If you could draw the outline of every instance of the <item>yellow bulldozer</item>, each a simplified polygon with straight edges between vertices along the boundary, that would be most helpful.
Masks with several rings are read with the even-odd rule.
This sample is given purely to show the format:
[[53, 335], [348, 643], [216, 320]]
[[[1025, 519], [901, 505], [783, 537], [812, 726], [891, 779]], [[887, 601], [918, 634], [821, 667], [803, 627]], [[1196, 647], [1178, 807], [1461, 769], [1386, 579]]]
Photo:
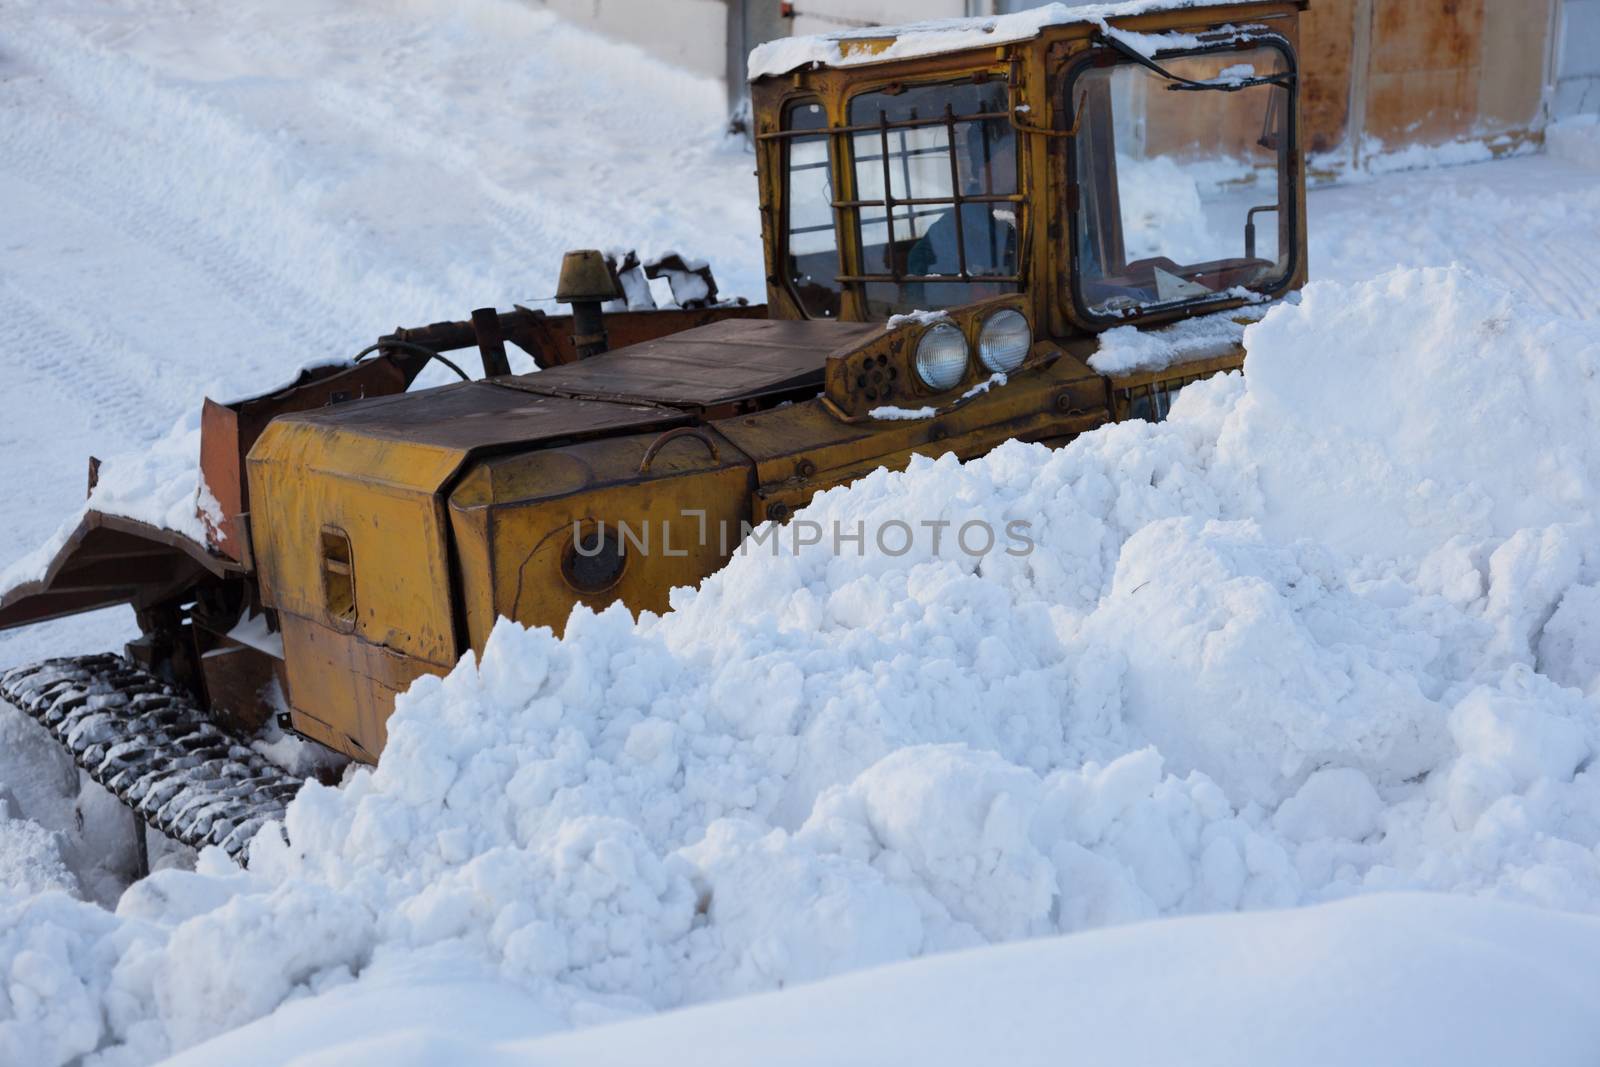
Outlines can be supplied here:
[[[127, 602], [142, 632], [122, 653], [43, 662], [4, 673], [0, 695], [48, 727], [87, 772], [157, 828], [188, 845], [219, 845], [237, 857], [263, 821], [279, 816], [300, 781], [243, 740], [269, 720], [354, 760], [378, 761], [395, 697], [421, 675], [446, 673], [503, 618], [560, 629], [576, 605], [664, 611], [670, 590], [709, 576], [747, 539], [784, 524], [819, 491], [922, 455], [979, 456], [1010, 438], [1056, 446], [1109, 421], [1163, 417], [1183, 384], [1242, 366], [1239, 323], [1303, 284], [1306, 273], [1305, 166], [1298, 130], [1298, 1], [1139, 0], [1085, 18], [1066, 8], [778, 41], [753, 55], [753, 125], [766, 270], [766, 304], [719, 301], [709, 269], [674, 257], [649, 266], [678, 295], [675, 308], [649, 308], [642, 265], [582, 251], [566, 254], [557, 297], [570, 315], [515, 308], [388, 334], [354, 360], [305, 371], [285, 389], [203, 410], [200, 505], [204, 541], [90, 506], [41, 576], [0, 595], [0, 629]], [[1113, 328], [1166, 355], [1149, 367], [1098, 372], [1091, 366]], [[460, 383], [411, 391], [413, 380], [434, 360], [459, 373]], [[476, 347], [484, 370], [476, 381], [444, 353]], [[529, 352], [540, 370], [510, 374], [507, 343]]]

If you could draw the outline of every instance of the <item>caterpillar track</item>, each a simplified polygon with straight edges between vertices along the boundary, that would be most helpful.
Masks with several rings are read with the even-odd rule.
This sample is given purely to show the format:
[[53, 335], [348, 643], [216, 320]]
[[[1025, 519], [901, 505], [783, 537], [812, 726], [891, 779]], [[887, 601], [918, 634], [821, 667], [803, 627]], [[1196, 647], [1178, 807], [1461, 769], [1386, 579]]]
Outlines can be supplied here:
[[145, 821], [173, 839], [196, 848], [217, 844], [241, 864], [247, 842], [266, 821], [281, 817], [288, 802], [303, 782], [216, 726], [187, 696], [122, 657], [108, 654], [50, 660], [10, 670], [0, 677], [0, 697], [39, 721], [71, 753], [77, 764]]

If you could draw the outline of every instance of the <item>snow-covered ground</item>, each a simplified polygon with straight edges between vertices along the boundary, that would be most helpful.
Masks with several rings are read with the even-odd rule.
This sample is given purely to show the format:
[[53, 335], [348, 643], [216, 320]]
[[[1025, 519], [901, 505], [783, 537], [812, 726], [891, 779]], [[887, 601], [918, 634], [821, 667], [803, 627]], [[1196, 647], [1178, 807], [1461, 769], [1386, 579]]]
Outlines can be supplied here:
[[[791, 1062], [1041, 1062], [1067, 1048], [1099, 1062], [1286, 1062], [1593, 1062], [1597, 923], [1600, 904], [1600, 607], [1600, 184], [1594, 127], [1570, 126], [1548, 156], [1374, 179], [1312, 194], [1312, 289], [1249, 330], [1247, 373], [1186, 392], [1171, 423], [1109, 427], [1057, 453], [1012, 444], [981, 461], [925, 463], [820, 498], [814, 521], [1020, 519], [1034, 523], [1032, 556], [835, 556], [824, 546], [738, 560], [662, 618], [577, 617], [564, 641], [502, 625], [484, 658], [401, 699], [383, 766], [336, 789], [309, 787], [243, 874], [218, 857], [159, 872], [116, 899], [127, 828], [19, 716], [0, 708], [0, 996], [0, 1063], [152, 1063], [372, 1063]], [[563, 248], [632, 245], [711, 259], [726, 292], [761, 298], [752, 156], [721, 134], [721, 91], [510, 2], [295, 2], [259, 8], [11, 0], [0, 39], [0, 322], [8, 389], [0, 566], [24, 555], [82, 502], [83, 458], [178, 445], [201, 396], [247, 393], [310, 360], [352, 352], [388, 329], [549, 295]], [[132, 619], [113, 612], [0, 636], [0, 664], [120, 644]], [[608, 1027], [593, 1025], [886, 965], [850, 978]]]

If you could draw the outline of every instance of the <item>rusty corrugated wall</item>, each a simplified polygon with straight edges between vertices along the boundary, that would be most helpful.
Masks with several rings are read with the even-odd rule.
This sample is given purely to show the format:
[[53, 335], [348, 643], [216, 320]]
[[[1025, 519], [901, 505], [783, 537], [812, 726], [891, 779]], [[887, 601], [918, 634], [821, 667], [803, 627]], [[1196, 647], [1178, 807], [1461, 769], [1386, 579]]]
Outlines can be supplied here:
[[[1302, 103], [1309, 144], [1325, 177], [1410, 146], [1478, 141], [1502, 152], [1519, 147], [1542, 130], [1556, 75], [1554, 65], [1563, 25], [1577, 22], [1569, 8], [1600, 7], [1600, 0], [1311, 0], [1303, 21], [1302, 68], [1305, 74]], [[858, 22], [890, 24], [910, 18], [948, 17], [1038, 7], [1039, 0], [806, 0], [793, 28], [801, 32], [823, 31]], [[1573, 97], [1588, 88], [1574, 80]], [[1567, 52], [1581, 53], [1569, 39]]]
[[1509, 151], [1537, 138], [1543, 125], [1560, 0], [1313, 0], [1305, 18], [1303, 68], [1307, 75], [1302, 105], [1309, 145], [1324, 172], [1334, 172], [1409, 146], [1480, 141], [1496, 151]]

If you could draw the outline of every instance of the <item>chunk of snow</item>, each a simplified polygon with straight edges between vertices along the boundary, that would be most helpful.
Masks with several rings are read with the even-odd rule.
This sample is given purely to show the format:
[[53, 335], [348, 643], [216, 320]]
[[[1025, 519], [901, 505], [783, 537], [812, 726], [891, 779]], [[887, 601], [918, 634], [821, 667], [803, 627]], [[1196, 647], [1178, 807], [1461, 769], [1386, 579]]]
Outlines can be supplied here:
[[1566, 117], [1545, 127], [1545, 141], [1549, 154], [1556, 159], [1586, 167], [1600, 168], [1600, 115], [1586, 114]]
[[197, 510], [203, 505], [217, 513], [216, 499], [206, 492], [203, 499], [199, 469], [200, 439], [200, 414], [198, 409], [180, 419], [163, 438], [141, 452], [120, 454], [103, 460], [96, 486], [84, 507], [60, 525], [55, 535], [0, 574], [0, 593], [44, 577], [52, 560], [69, 539], [88, 509], [129, 518], [181, 534], [204, 546], [207, 532]]
[[925, 326], [950, 319], [946, 310], [915, 310], [909, 313], [893, 315], [886, 321], [885, 328], [891, 331], [910, 326]]
[[934, 407], [925, 405], [919, 408], [911, 409], [890, 405], [886, 405], [873, 408], [868, 413], [870, 418], [890, 421], [901, 420], [905, 421], [927, 419], [938, 415], [938, 410]]
[[1192, 318], [1158, 329], [1142, 329], [1131, 326], [1116, 327], [1099, 334], [1099, 348], [1087, 360], [1091, 368], [1107, 376], [1119, 376], [1145, 371], [1163, 370], [1178, 364], [1226, 355], [1242, 344], [1246, 328], [1266, 315], [1265, 307], [1246, 307]]

